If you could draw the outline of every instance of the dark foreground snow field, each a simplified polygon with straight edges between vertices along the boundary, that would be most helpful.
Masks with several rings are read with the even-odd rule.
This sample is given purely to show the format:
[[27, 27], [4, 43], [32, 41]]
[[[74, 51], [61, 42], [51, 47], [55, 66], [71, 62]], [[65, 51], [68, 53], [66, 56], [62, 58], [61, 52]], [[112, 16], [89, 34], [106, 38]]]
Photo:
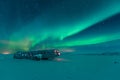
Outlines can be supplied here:
[[68, 54], [70, 55], [65, 55], [61, 56], [55, 61], [41, 61], [23, 60], [16, 60], [12, 58], [12, 55], [0, 55], [0, 80], [120, 80], [120, 56], [93, 56], [87, 55], [89, 56], [73, 54], [72, 55]]

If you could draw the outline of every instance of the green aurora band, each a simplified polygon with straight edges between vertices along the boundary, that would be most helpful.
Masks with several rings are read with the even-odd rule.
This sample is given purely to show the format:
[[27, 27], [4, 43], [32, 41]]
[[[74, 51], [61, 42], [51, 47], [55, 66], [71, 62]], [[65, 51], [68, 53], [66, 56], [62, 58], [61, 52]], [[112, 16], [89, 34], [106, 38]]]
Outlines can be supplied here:
[[70, 47], [75, 46], [81, 46], [86, 45], [97, 44], [106, 42], [120, 39], [120, 33], [116, 33], [116, 34], [105, 35], [103, 36], [93, 37], [86, 39], [80, 39], [72, 41], [60, 43], [57, 45], [55, 46], [57, 47], [64, 46], [68, 47], [72, 46]]
[[[118, 39], [120, 39], [119, 37], [120, 33], [116, 32], [117, 33], [112, 33], [108, 35], [105, 34], [103, 35], [85, 38], [82, 38], [84, 39], [78, 37], [78, 39], [66, 40], [64, 42], [64, 39], [75, 34], [84, 30], [102, 21], [107, 19], [108, 18], [117, 14], [120, 13], [120, 1], [116, 2], [116, 1], [111, 0], [104, 5], [99, 8], [98, 9], [98, 10], [92, 13], [88, 13], [87, 15], [84, 15], [84, 19], [80, 19], [76, 21], [75, 22], [74, 24], [66, 25], [61, 25], [59, 24], [54, 26], [57, 26], [53, 29], [54, 28], [50, 27], [49, 28], [43, 24], [42, 19], [41, 19], [37, 17], [34, 21], [29, 24], [25, 25], [23, 25], [24, 27], [20, 29], [12, 35], [11, 34], [10, 40], [8, 44], [8, 47], [11, 48], [20, 48], [20, 47], [24, 49], [25, 50], [27, 50], [32, 47], [36, 46], [36, 45], [41, 43], [45, 41], [50, 39], [54, 41], [53, 42], [48, 44], [45, 47], [45, 48], [50, 47], [66, 47], [77, 46], [86, 45], [97, 44], [101, 43]], [[59, 40], [55, 42], [54, 42], [55, 40]], [[40, 48], [42, 47], [44, 46], [40, 46]], [[19, 25], [18, 27], [20, 27]], [[41, 28], [38, 28], [39, 27]], [[13, 43], [10, 43], [11, 42]]]

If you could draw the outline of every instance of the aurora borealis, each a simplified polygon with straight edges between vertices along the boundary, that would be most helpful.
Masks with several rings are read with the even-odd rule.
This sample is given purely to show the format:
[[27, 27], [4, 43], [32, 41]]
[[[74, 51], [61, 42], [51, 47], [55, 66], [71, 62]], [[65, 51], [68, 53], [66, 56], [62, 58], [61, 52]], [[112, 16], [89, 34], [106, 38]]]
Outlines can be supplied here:
[[[109, 44], [110, 41], [114, 41], [119, 44], [120, 38], [120, 0], [0, 0], [0, 52], [7, 51], [19, 50], [23, 49], [24, 50], [37, 49], [52, 48], [73, 47], [79, 47], [89, 45], [100, 45], [104, 43]], [[109, 45], [115, 45], [113, 44], [115, 43], [111, 44]]]

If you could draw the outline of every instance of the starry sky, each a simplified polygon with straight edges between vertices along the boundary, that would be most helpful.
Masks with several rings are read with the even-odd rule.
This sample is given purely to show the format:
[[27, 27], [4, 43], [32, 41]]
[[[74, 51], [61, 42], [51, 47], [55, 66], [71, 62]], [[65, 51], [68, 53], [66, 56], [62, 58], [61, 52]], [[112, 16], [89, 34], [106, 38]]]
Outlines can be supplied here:
[[0, 53], [7, 51], [12, 52], [20, 50], [34, 50], [38, 49], [57, 48], [70, 48], [88, 52], [97, 50], [96, 51], [96, 52], [113, 50], [111, 51], [118, 51], [120, 46], [120, 0], [0, 0]]

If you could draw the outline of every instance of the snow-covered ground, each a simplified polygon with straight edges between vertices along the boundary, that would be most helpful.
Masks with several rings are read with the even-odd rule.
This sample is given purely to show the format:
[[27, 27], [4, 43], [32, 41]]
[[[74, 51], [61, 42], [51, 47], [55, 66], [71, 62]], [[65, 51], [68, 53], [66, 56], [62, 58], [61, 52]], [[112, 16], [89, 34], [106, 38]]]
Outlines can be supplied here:
[[69, 54], [67, 55], [61, 55], [60, 57], [53, 61], [42, 61], [24, 60], [17, 60], [12, 58], [12, 55], [0, 55], [0, 80], [120, 80], [120, 56], [93, 56], [87, 55], [89, 56], [74, 54]]

